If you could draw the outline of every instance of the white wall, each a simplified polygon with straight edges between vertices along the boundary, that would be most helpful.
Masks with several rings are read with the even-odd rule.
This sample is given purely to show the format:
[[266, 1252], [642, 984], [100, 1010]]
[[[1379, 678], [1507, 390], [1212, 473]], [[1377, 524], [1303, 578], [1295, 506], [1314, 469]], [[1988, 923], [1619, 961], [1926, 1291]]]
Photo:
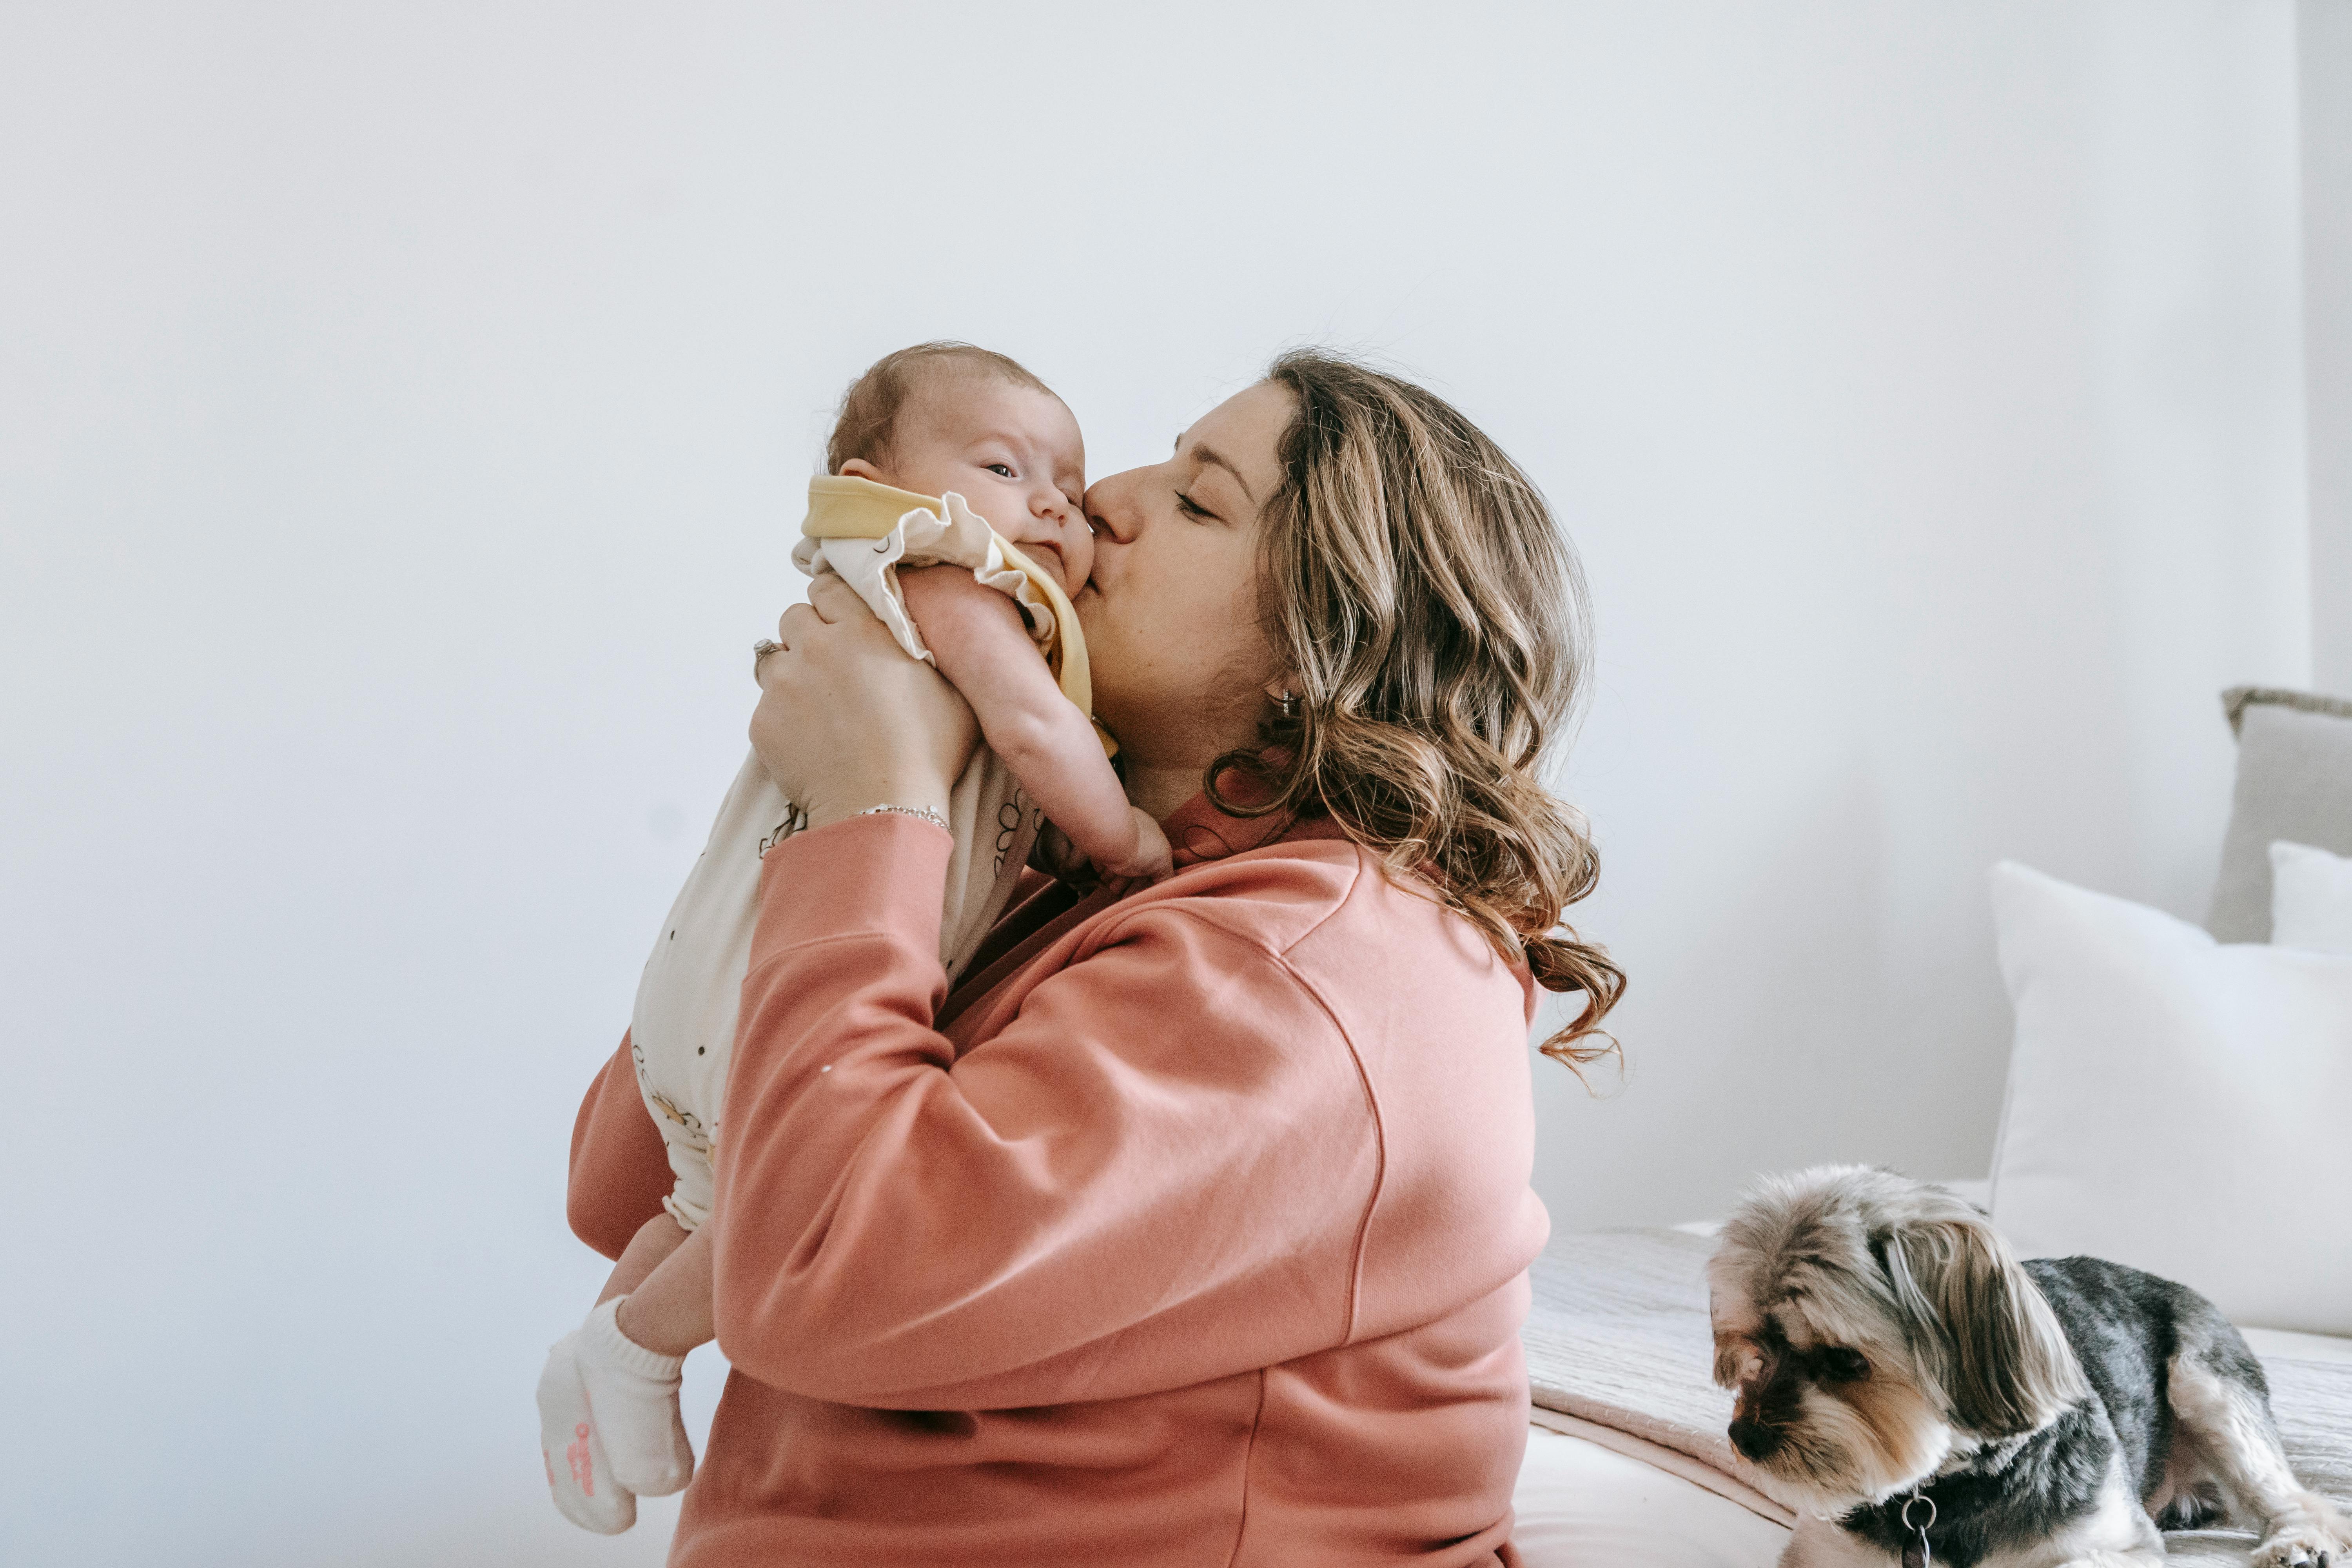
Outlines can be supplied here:
[[1583, 918], [1633, 971], [1624, 1090], [1596, 1102], [1546, 1068], [1541, 1185], [1561, 1226], [1676, 1218], [1719, 1206], [1748, 1172], [1835, 1156], [1965, 1173], [1985, 1162], [2006, 1032], [1980, 887], [1998, 855], [2195, 914], [2209, 886], [2231, 762], [2217, 688], [2309, 678], [2293, 13], [2286, 4], [1814, 4], [1423, 6], [1123, 8], [457, 6], [13, 7], [0, 26], [0, 981], [15, 1015], [0, 1150], [15, 1244], [0, 1310], [0, 1560], [92, 1564], [652, 1563], [666, 1512], [618, 1543], [570, 1532], [540, 1498], [529, 1385], [602, 1271], [561, 1226], [564, 1144], [579, 1089], [624, 1023], [641, 950], [743, 744], [746, 645], [797, 590], [784, 555], [829, 399], [877, 353], [947, 333], [1014, 352], [1070, 396], [1100, 474], [1143, 460], [1283, 343], [1309, 338], [1381, 353], [1460, 401], [1546, 484], [1587, 554], [1602, 622], [1596, 702], [1565, 779], [1604, 839], [1607, 885]]
[[2294, 20], [2284, 6], [1921, 12], [1857, 5], [1832, 30], [1725, 46], [1740, 68], [1715, 82], [1715, 161], [1675, 176], [1712, 245], [1656, 257], [1662, 293], [1578, 383], [1538, 470], [1567, 498], [1603, 615], [1603, 693], [1569, 779], [1602, 829], [1608, 858], [1590, 923], [1616, 944], [1634, 978], [1621, 1017], [1633, 1062], [1625, 1095], [1600, 1105], [1552, 1079], [1543, 1170], [1555, 1214], [1576, 1222], [1667, 1218], [1719, 1206], [1748, 1172], [1833, 1154], [1957, 1176], [1986, 1170], [2008, 1029], [1982, 889], [1983, 868], [2001, 856], [2201, 919], [2217, 858], [2233, 756], [2215, 693], [2238, 680], [2307, 684]]
[[2314, 685], [2325, 691], [2352, 695], [2352, 0], [2298, 0], [2304, 257], [2304, 314], [2310, 504]]

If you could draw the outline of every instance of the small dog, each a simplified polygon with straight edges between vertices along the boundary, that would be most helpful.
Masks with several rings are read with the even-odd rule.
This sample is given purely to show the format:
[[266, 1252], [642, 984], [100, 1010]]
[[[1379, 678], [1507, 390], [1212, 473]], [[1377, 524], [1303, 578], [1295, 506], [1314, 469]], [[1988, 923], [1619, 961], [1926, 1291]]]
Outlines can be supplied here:
[[1781, 1568], [1885, 1568], [1893, 1563], [2004, 1568], [2162, 1563], [2165, 1529], [2231, 1521], [2258, 1531], [2258, 1568], [2352, 1568], [2352, 1529], [2326, 1500], [2301, 1488], [2288, 1467], [2273, 1418], [2263, 1368], [2234, 1328], [2204, 1299], [2182, 1287], [2116, 1264], [2081, 1258], [2021, 1263], [1981, 1213], [1948, 1192], [1883, 1170], [1827, 1166], [1760, 1182], [1726, 1226], [1709, 1267], [1716, 1381], [1738, 1394], [1728, 1438], [1801, 1512]]

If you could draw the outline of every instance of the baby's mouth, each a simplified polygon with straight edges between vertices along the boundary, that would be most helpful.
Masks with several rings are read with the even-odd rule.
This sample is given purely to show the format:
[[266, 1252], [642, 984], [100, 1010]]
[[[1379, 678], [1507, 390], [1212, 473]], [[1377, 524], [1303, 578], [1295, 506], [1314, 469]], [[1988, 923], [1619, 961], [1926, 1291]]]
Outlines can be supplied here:
[[1066, 563], [1058, 544], [1045, 541], [1019, 542], [1015, 547], [1052, 577], [1068, 593], [1068, 575]]

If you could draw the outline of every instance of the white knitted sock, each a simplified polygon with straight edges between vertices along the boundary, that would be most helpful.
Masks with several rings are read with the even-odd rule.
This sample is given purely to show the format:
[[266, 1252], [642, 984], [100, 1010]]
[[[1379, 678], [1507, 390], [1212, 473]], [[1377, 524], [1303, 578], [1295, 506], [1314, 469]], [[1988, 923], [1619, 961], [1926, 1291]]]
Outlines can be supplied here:
[[593, 1410], [594, 1430], [616, 1483], [639, 1496], [663, 1496], [682, 1489], [691, 1479], [696, 1460], [682, 1421], [679, 1404], [683, 1356], [660, 1354], [631, 1342], [618, 1328], [616, 1315], [624, 1296], [600, 1302], [578, 1331], [573, 1353]]
[[591, 1404], [573, 1352], [581, 1331], [576, 1330], [553, 1344], [538, 1385], [537, 1399], [541, 1415], [542, 1457], [552, 1498], [561, 1513], [576, 1525], [600, 1534], [616, 1534], [631, 1529], [636, 1515], [635, 1498], [614, 1481], [597, 1434]]

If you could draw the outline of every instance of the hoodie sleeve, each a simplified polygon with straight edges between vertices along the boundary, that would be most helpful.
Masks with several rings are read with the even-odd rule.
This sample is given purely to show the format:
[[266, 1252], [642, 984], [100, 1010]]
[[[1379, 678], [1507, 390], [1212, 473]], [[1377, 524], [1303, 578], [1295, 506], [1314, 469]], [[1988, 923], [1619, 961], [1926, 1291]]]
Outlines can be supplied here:
[[1129, 1396], [1265, 1366], [1346, 1342], [1353, 1326], [1358, 1257], [1382, 1168], [1377, 1121], [1360, 1070], [1340, 1027], [1281, 957], [1181, 897], [1142, 901], [1025, 994], [1016, 1017], [961, 1057], [931, 1024], [946, 988], [936, 949], [949, 835], [901, 816], [884, 814], [799, 835], [770, 854], [719, 1148], [714, 1236], [718, 1339], [733, 1363], [760, 1381], [819, 1400], [898, 1408], [995, 1408]]
[[595, 1250], [616, 1261], [639, 1227], [659, 1212], [674, 1180], [661, 1138], [646, 1109], [635, 1081], [629, 1038], [625, 1033], [616, 1053], [598, 1070], [577, 1115], [572, 1138], [567, 1195], [567, 1220], [575, 1235]]

